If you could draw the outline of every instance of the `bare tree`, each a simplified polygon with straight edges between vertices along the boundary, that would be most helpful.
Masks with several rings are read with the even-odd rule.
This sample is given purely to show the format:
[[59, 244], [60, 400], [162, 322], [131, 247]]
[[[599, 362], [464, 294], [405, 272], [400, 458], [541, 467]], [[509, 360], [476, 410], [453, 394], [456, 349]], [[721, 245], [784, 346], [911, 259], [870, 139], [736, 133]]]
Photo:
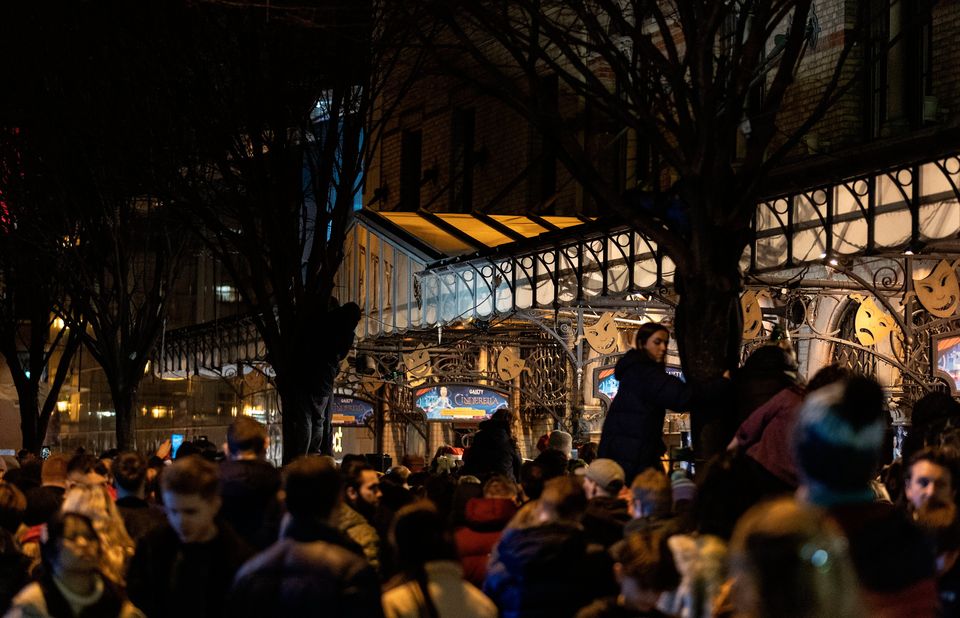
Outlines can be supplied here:
[[[790, 112], [800, 117], [786, 125], [783, 112], [812, 38], [811, 0], [669, 0], [658, 2], [631, 0], [519, 0], [514, 2], [453, 0], [394, 2], [395, 22], [434, 24], [444, 35], [418, 38], [422, 48], [431, 52], [432, 65], [440, 72], [461, 77], [479, 91], [510, 107], [529, 121], [556, 150], [560, 160], [602, 211], [611, 211], [651, 239], [676, 265], [674, 280], [679, 297], [675, 320], [678, 345], [686, 376], [697, 381], [712, 378], [737, 365], [741, 330], [738, 296], [742, 286], [741, 259], [751, 237], [751, 223], [764, 179], [853, 85], [855, 74], [845, 66], [858, 40], [856, 29], [844, 31], [843, 43], [835, 51], [832, 70], [808, 106]], [[543, 94], [542, 79], [555, 75], [562, 90], [579, 97], [619, 138], [632, 134], [661, 166], [648, 165], [635, 187], [624, 186], [589, 153], [581, 134], [583, 127]], [[864, 17], [854, 9], [849, 21]]]
[[[57, 247], [55, 266], [62, 286], [53, 292], [70, 329], [66, 341], [72, 348], [82, 341], [103, 369], [111, 391], [116, 413], [118, 447], [135, 447], [136, 397], [147, 363], [163, 325], [166, 295], [178, 270], [178, 260], [186, 238], [178, 217], [168, 216], [171, 208], [157, 199], [160, 187], [179, 175], [181, 134], [171, 122], [180, 112], [157, 98], [177, 77], [169, 71], [178, 66], [167, 58], [176, 54], [177, 11], [157, 3], [116, 6], [104, 2], [95, 6], [65, 6], [54, 18], [44, 14], [44, 6], [6, 8], [18, 29], [9, 34], [26, 59], [4, 108], [22, 131], [21, 154], [27, 158], [32, 186], [43, 209], [33, 213], [32, 228], [42, 242], [24, 247], [25, 256], [38, 259], [44, 247]], [[41, 337], [49, 320], [38, 302], [30, 321], [32, 337]], [[26, 288], [21, 299], [34, 293]]]
[[42, 188], [43, 178], [35, 174], [35, 168], [24, 160], [23, 133], [19, 128], [9, 128], [0, 133], [0, 240], [0, 350], [9, 368], [17, 393], [23, 447], [38, 455], [75, 353], [79, 347], [82, 328], [69, 329], [61, 316], [71, 314], [71, 307], [64, 300], [64, 290], [58, 268], [61, 245], [48, 234], [38, 233], [35, 222], [38, 216], [49, 211]]
[[351, 344], [360, 315], [356, 305], [340, 307], [334, 296], [334, 277], [342, 261], [344, 238], [361, 190], [364, 159], [390, 110], [372, 111], [385, 73], [389, 72], [397, 53], [377, 46], [373, 30], [376, 7], [369, 2], [340, 1], [275, 4], [206, 2], [197, 7], [198, 32], [192, 62], [197, 156], [176, 199], [200, 222], [203, 238], [232, 279], [263, 340], [281, 402], [284, 461], [329, 447], [329, 417], [326, 411], [339, 361]]

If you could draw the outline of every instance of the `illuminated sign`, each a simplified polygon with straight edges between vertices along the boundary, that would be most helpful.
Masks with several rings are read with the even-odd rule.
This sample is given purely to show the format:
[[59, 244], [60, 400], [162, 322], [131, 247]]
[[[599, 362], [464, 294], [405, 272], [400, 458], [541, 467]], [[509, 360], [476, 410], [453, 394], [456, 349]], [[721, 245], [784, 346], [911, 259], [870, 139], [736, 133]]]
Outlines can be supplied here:
[[351, 397], [347, 396], [334, 395], [331, 403], [330, 412], [332, 416], [331, 421], [333, 426], [361, 427], [366, 425], [373, 417], [374, 412], [373, 405], [369, 402]]
[[[619, 389], [619, 382], [615, 376], [615, 366], [607, 366], [596, 369], [595, 376], [595, 385], [596, 395], [609, 403], [614, 399]], [[664, 368], [667, 373], [685, 381], [683, 373], [679, 367], [668, 365]]]
[[597, 391], [600, 396], [610, 401], [616, 396], [619, 388], [619, 383], [614, 374], [614, 367], [603, 367], [597, 373], [597, 380], [596, 378]]
[[496, 410], [509, 407], [509, 403], [506, 394], [480, 386], [453, 384], [422, 388], [415, 391], [415, 405], [426, 414], [427, 421], [483, 420], [493, 414]]
[[933, 355], [935, 370], [933, 375], [945, 379], [954, 393], [960, 391], [960, 332], [952, 332], [932, 337]]

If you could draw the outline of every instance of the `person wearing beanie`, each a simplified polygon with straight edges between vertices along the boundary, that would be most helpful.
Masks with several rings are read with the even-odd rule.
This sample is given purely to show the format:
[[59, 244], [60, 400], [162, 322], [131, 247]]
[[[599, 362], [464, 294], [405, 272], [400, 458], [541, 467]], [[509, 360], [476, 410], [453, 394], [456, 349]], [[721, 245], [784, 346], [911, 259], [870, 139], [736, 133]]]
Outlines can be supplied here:
[[847, 538], [867, 615], [888, 617], [899, 616], [938, 616], [934, 555], [922, 532], [892, 505], [875, 502], [871, 482], [877, 473], [886, 430], [883, 392], [877, 382], [867, 377], [855, 377], [828, 386], [808, 395], [801, 407], [793, 439], [800, 484], [799, 495], [812, 504], [825, 509], [840, 526]]
[[675, 512], [679, 510], [678, 505], [685, 503], [689, 504], [693, 503], [696, 498], [697, 490], [695, 483], [691, 480], [683, 470], [676, 470], [671, 475], [672, 498]]
[[562, 452], [566, 457], [569, 460], [572, 454], [573, 440], [570, 433], [560, 430], [554, 430], [549, 434], [548, 443], [548, 448]]

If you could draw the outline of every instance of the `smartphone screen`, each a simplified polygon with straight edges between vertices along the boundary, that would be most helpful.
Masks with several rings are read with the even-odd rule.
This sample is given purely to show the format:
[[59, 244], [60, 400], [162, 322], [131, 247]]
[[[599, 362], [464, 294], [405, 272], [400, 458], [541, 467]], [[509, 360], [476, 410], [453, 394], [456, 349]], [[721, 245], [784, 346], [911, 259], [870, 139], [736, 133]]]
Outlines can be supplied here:
[[184, 441], [184, 434], [172, 434], [171, 439], [171, 457], [175, 459], [177, 451]]

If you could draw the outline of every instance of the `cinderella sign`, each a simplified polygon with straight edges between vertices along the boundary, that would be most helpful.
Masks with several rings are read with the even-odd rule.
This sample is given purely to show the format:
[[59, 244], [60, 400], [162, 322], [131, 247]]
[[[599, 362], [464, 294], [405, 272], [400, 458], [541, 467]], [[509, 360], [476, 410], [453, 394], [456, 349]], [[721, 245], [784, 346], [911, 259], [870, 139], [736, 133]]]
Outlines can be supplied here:
[[427, 420], [442, 421], [483, 420], [493, 414], [496, 410], [509, 407], [509, 403], [506, 394], [486, 387], [472, 385], [450, 384], [417, 389], [414, 394], [416, 405], [426, 416]]

